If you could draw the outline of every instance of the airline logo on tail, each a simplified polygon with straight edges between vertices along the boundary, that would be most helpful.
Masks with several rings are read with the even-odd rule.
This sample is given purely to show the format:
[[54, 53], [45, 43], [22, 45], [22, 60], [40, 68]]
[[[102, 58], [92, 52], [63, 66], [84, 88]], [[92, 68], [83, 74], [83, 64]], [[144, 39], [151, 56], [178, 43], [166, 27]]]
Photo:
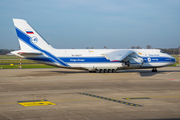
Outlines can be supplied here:
[[37, 43], [38, 42], [38, 38], [34, 36], [34, 37], [31, 38], [31, 42], [33, 43]]

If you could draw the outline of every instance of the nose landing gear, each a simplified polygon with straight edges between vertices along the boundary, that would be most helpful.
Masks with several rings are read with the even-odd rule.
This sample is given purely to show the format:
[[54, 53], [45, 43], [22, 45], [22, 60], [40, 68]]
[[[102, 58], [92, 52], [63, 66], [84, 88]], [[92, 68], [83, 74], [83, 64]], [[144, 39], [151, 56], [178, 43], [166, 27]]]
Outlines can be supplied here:
[[153, 72], [157, 72], [157, 68], [153, 68], [152, 71]]

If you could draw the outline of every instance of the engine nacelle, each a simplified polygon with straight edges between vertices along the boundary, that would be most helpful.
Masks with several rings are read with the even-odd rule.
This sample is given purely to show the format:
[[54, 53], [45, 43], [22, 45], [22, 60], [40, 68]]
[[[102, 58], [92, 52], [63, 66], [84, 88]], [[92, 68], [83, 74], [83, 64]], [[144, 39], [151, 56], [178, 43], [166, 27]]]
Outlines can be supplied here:
[[125, 62], [125, 65], [129, 66], [127, 67], [137, 68], [141, 67], [143, 65], [144, 61], [142, 58], [138, 57], [130, 57], [128, 61]]

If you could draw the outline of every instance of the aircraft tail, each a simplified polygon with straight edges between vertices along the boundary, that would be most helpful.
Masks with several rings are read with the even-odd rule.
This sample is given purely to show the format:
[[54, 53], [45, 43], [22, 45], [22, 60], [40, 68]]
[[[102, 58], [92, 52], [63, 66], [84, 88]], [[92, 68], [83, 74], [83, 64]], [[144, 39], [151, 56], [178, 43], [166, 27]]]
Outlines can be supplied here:
[[[11, 53], [21, 57], [30, 58], [28, 59], [36, 60], [36, 58], [42, 57], [47, 59], [51, 64], [60, 66], [69, 67], [70, 67], [69, 65], [59, 58], [54, 55], [54, 54], [50, 52], [53, 51], [54, 48], [53, 48], [30, 26], [25, 20], [19, 19], [13, 19], [13, 20], [15, 27], [18, 38], [20, 45], [21, 50], [11, 52]], [[40, 61], [42, 61], [41, 59]]]
[[41, 50], [39, 51], [46, 49], [46, 50], [51, 49], [53, 48], [37, 33], [25, 20], [21, 19], [13, 19], [13, 20], [15, 27], [19, 42], [20, 46], [20, 49], [23, 50]]

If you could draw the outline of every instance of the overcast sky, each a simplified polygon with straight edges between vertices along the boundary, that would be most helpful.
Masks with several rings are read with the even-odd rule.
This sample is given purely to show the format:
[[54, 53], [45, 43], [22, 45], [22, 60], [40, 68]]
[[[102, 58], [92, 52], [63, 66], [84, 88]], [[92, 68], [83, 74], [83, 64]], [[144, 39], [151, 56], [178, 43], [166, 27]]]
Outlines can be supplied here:
[[103, 48], [105, 45], [109, 48], [115, 48], [120, 49], [129, 48], [132, 46], [139, 46], [145, 48], [148, 44], [155, 48], [177, 48], [180, 44], [180, 0], [0, 0], [0, 49], [4, 48], [11, 49], [17, 49], [19, 46], [13, 23], [12, 18], [17, 18], [24, 19], [44, 37], [53, 47], [65, 49], [66, 48], [72, 48], [83, 49], [87, 47]]

